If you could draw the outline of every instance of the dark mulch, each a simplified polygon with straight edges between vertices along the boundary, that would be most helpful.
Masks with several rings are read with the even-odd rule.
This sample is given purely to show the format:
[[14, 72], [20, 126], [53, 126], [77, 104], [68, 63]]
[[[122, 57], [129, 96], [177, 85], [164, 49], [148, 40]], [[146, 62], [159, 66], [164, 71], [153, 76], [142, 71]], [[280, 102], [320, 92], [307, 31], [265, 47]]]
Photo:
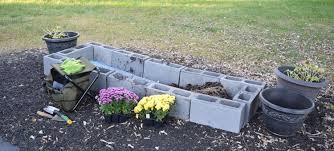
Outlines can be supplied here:
[[19, 146], [23, 150], [115, 150], [223, 150], [295, 150], [299, 148], [309, 150], [328, 150], [333, 148], [333, 128], [334, 126], [333, 117], [334, 104], [332, 96], [324, 96], [319, 99], [316, 109], [306, 121], [303, 129], [299, 131], [296, 137], [287, 139], [276, 137], [268, 133], [264, 128], [260, 111], [252, 120], [239, 134], [235, 134], [188, 122], [172, 119], [168, 119], [165, 127], [158, 129], [141, 127], [141, 123], [135, 119], [123, 124], [110, 125], [104, 124], [103, 117], [99, 111], [96, 103], [92, 102], [88, 102], [80, 107], [77, 112], [67, 114], [76, 121], [72, 126], [68, 126], [61, 122], [56, 122], [37, 116], [36, 112], [47, 105], [53, 105], [50, 98], [43, 89], [42, 57], [45, 51], [35, 50], [28, 50], [21, 53], [4, 55], [0, 56], [0, 85], [1, 89], [0, 94], [0, 136], [6, 141]]
[[184, 87], [181, 87], [173, 83], [171, 86], [176, 87], [190, 91], [200, 93], [205, 94], [222, 98], [226, 98], [229, 99], [230, 97], [226, 91], [224, 87], [221, 83], [217, 82], [207, 82], [203, 85], [194, 85], [188, 84]]

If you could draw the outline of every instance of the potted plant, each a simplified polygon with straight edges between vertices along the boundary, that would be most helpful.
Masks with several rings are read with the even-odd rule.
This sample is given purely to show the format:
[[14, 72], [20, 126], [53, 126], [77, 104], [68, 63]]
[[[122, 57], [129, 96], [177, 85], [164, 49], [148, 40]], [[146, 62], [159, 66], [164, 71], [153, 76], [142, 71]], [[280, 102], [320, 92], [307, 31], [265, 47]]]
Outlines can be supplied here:
[[277, 81], [278, 87], [286, 88], [293, 91], [296, 91], [304, 95], [312, 100], [316, 98], [320, 91], [320, 89], [326, 86], [328, 82], [325, 78], [324, 74], [324, 70], [323, 68], [319, 68], [317, 65], [313, 64], [309, 61], [305, 61], [301, 63], [300, 63], [293, 67], [294, 66], [282, 66], [275, 69], [275, 73], [277, 77]]
[[106, 122], [109, 123], [113, 122], [118, 123], [122, 123], [124, 122], [131, 117], [131, 114], [133, 109], [136, 105], [137, 104], [138, 96], [134, 93], [124, 88], [111, 87], [106, 89], [101, 89], [99, 93], [99, 98], [98, 100], [100, 105], [100, 109], [104, 115], [105, 119]]
[[170, 111], [170, 109], [174, 103], [175, 99], [175, 96], [173, 96], [166, 94], [162, 94], [160, 95], [154, 95], [146, 97], [144, 97], [139, 101], [137, 105], [134, 109], [135, 114], [136, 112], [136, 117], [142, 119], [145, 126], [153, 126], [157, 127], [157, 128], [162, 126], [165, 118], [168, 114]]
[[57, 28], [52, 29], [48, 29], [45, 31], [46, 33], [42, 38], [46, 43], [49, 53], [54, 53], [68, 48], [75, 47], [77, 44], [77, 40], [79, 36], [80, 36], [78, 32], [68, 31], [61, 31], [59, 26], [55, 27]]
[[270, 88], [263, 90], [260, 94], [260, 99], [262, 103], [262, 109], [264, 113], [264, 122], [267, 129], [272, 133], [279, 136], [285, 137], [294, 136], [297, 130], [302, 126], [304, 121], [307, 116], [314, 108], [314, 103], [312, 100], [297, 92], [291, 91], [285, 88]]

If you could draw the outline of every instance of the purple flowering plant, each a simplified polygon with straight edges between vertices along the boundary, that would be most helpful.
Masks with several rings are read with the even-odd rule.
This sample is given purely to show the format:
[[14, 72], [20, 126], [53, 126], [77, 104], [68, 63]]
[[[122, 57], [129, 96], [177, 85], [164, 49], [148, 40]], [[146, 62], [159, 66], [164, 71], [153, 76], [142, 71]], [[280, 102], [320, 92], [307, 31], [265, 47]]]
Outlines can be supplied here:
[[106, 115], [119, 114], [130, 115], [133, 109], [136, 105], [138, 101], [139, 97], [134, 93], [124, 88], [118, 87], [112, 87], [105, 89], [101, 89], [99, 93], [99, 97], [98, 101], [100, 105], [100, 110]]

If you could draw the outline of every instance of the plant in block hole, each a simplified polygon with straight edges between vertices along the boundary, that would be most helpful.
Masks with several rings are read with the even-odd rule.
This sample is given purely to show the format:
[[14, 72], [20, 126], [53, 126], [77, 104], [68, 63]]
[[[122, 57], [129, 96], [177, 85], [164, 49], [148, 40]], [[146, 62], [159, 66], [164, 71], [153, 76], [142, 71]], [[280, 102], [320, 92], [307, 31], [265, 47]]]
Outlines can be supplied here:
[[110, 87], [112, 88], [102, 89], [100, 90], [99, 97], [100, 110], [104, 115], [107, 123], [108, 122], [123, 122], [127, 120], [131, 115], [133, 109], [136, 105], [139, 97], [134, 93], [124, 88]]
[[161, 125], [161, 124], [170, 111], [171, 108], [174, 103], [175, 99], [175, 96], [172, 96], [167, 94], [164, 94], [160, 95], [153, 95], [146, 97], [142, 98], [134, 109], [135, 114], [136, 112], [136, 117], [139, 118], [143, 119], [144, 125], [150, 126], [155, 125]]

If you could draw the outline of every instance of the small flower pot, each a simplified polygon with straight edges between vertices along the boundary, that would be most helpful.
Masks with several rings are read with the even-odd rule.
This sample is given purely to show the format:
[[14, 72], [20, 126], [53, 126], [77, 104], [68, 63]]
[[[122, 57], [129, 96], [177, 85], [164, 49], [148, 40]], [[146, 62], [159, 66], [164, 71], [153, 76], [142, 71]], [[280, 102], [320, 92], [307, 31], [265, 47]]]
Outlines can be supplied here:
[[164, 126], [164, 121], [154, 121], [154, 127], [156, 128], [160, 128]]
[[294, 67], [290, 66], [283, 66], [276, 68], [275, 71], [274, 71], [277, 77], [277, 83], [279, 88], [286, 88], [292, 91], [295, 91], [300, 93], [314, 101], [316, 97], [317, 97], [319, 93], [321, 88], [325, 87], [328, 83], [328, 81], [324, 79], [321, 79], [320, 82], [310, 82], [299, 80], [293, 78], [288, 76], [286, 73], [287, 70], [294, 70]]
[[105, 122], [109, 124], [112, 123], [112, 115], [104, 115], [104, 118]]
[[126, 115], [120, 114], [119, 117], [119, 123], [123, 123], [127, 121], [129, 118], [130, 120], [130, 115]]
[[113, 114], [112, 117], [112, 122], [115, 123], [119, 123], [119, 114]]
[[262, 103], [262, 109], [264, 113], [264, 122], [267, 129], [272, 133], [279, 136], [283, 137], [287, 137], [294, 136], [297, 130], [302, 126], [304, 121], [307, 116], [314, 108], [314, 102], [310, 99], [299, 93], [291, 91], [287, 89], [283, 88], [270, 88], [263, 90], [260, 94], [260, 99]]
[[143, 125], [149, 127], [155, 126], [154, 125], [154, 120], [152, 119], [145, 119], [147, 118], [143, 119]]
[[58, 39], [52, 39], [48, 38], [48, 35], [44, 35], [42, 39], [46, 42], [47, 47], [50, 54], [53, 53], [55, 53], [68, 48], [75, 47], [77, 44], [77, 40], [79, 36], [80, 36], [78, 32], [63, 32], [66, 33], [69, 37]]

